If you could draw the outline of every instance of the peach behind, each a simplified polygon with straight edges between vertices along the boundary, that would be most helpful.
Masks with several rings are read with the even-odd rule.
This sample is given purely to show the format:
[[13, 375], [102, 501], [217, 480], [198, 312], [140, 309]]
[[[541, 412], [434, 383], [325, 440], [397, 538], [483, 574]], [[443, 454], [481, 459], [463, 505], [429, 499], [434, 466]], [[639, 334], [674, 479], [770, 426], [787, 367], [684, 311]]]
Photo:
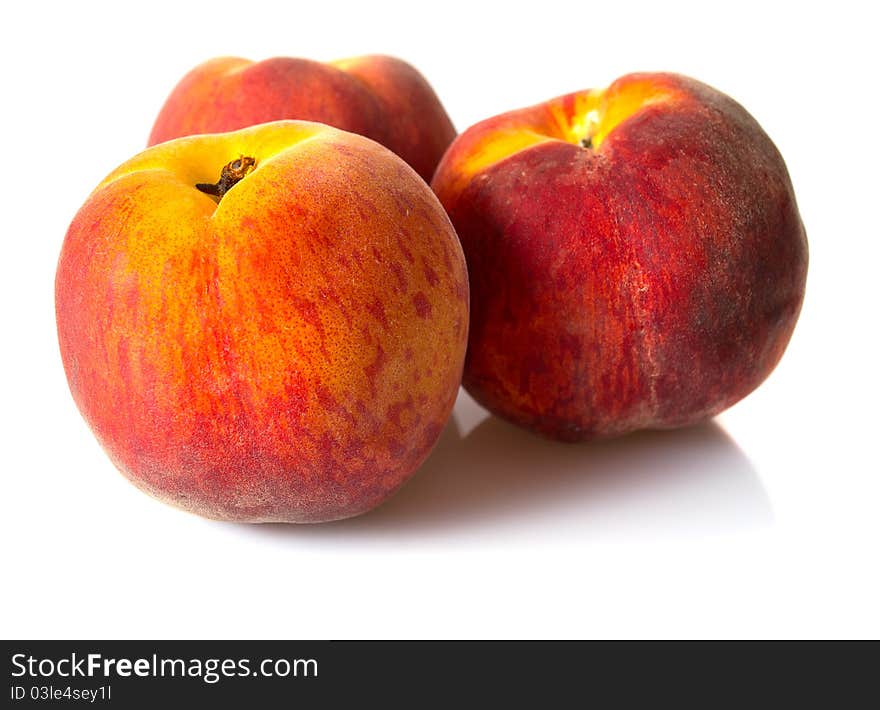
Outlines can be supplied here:
[[368, 137], [384, 145], [406, 161], [428, 182], [439, 161], [456, 134], [455, 130], [439, 99], [424, 77], [412, 66], [396, 57], [370, 55], [324, 63], [305, 59], [278, 57], [258, 62], [231, 56], [209, 60], [189, 72], [172, 91], [156, 119], [148, 145], [188, 135], [224, 132], [283, 119], [299, 119], [320, 122]]

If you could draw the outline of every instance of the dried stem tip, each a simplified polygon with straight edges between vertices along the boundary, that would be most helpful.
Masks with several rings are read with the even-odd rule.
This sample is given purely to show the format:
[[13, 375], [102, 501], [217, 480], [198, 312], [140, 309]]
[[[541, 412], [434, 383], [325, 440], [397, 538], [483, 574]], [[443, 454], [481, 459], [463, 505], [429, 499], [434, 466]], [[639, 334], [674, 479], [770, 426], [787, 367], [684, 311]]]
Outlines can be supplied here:
[[256, 162], [254, 158], [247, 156], [241, 156], [223, 167], [221, 173], [219, 181], [215, 184], [202, 183], [194, 185], [197, 189], [207, 194], [218, 198], [218, 202], [226, 193], [230, 189], [254, 169]]

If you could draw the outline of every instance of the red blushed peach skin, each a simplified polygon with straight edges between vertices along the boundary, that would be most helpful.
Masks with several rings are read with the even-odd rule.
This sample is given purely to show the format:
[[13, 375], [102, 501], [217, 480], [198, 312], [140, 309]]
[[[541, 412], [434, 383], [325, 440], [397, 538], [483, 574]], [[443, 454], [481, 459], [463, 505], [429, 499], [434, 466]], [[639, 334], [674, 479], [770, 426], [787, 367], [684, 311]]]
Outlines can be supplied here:
[[603, 91], [582, 91], [483, 121], [458, 136], [440, 163], [432, 185], [455, 225], [468, 262], [473, 309], [463, 384], [478, 401], [507, 419], [553, 438], [576, 441], [637, 430], [688, 425], [715, 415], [755, 389], [777, 364], [792, 334], [803, 300], [808, 259], [807, 242], [789, 177], [780, 154], [756, 121], [731, 98], [695, 80], [671, 74], [634, 74], [623, 77]]
[[[381, 503], [417, 469], [435, 442], [454, 405], [463, 365], [468, 325], [468, 288], [465, 262], [451, 224], [430, 188], [402, 160], [371, 140], [315, 123], [291, 121], [263, 125], [237, 132], [180, 139], [151, 148], [122, 165], [98, 186], [72, 221], [63, 245], [56, 277], [56, 315], [61, 353], [71, 390], [80, 411], [118, 468], [140, 488], [167, 502], [211, 518], [239, 521], [317, 522], [357, 515]], [[218, 201], [205, 193], [224, 170], [238, 179]]]
[[424, 77], [410, 65], [396, 58], [378, 54], [324, 63], [304, 59], [279, 57], [257, 62], [230, 56], [209, 60], [189, 72], [173, 90], [156, 119], [148, 145], [188, 135], [231, 131], [258, 124], [284, 119], [300, 119], [320, 122], [368, 137], [384, 145], [401, 157], [428, 182], [456, 132], [440, 101]]

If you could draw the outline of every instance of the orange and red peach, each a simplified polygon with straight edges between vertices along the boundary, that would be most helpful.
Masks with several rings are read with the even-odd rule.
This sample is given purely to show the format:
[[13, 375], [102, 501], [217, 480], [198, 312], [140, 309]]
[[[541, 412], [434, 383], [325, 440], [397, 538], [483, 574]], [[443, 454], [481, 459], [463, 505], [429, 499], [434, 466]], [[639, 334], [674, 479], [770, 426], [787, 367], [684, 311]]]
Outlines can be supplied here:
[[454, 223], [468, 262], [472, 298], [471, 329], [463, 384], [476, 399], [499, 415], [548, 436], [565, 440], [582, 440], [643, 429], [684, 426], [717, 414], [755, 389], [777, 364], [790, 338], [802, 304], [808, 261], [807, 241], [783, 158], [757, 122], [735, 101], [705, 84], [673, 74], [632, 74], [615, 81], [607, 90], [581, 91], [480, 122], [458, 137], [445, 155], [431, 183]]
[[381, 503], [415, 471], [434, 444], [454, 404], [463, 365], [468, 325], [468, 283], [463, 255], [450, 222], [430, 188], [398, 157], [371, 140], [316, 123], [285, 120], [230, 133], [184, 138], [156, 145], [123, 164], [96, 188], [74, 218], [65, 239], [56, 275], [56, 315], [62, 359], [76, 404], [117, 467], [140, 488], [161, 499], [206, 517], [239, 521], [321, 522], [359, 514]]

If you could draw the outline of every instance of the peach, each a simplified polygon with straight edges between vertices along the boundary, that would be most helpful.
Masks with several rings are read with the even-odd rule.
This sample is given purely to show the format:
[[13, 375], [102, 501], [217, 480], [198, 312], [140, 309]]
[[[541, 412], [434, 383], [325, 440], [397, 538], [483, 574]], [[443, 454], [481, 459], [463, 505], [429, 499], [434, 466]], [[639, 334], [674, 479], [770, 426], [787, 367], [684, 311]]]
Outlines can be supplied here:
[[139, 488], [167, 502], [210, 518], [238, 521], [315, 522], [354, 516], [383, 502], [417, 469], [435, 442], [454, 404], [463, 365], [468, 327], [467, 271], [455, 232], [434, 194], [412, 169], [391, 152], [366, 138], [312, 122], [282, 121], [229, 133], [184, 138], [156, 145], [126, 162], [101, 182], [75, 216], [65, 238], [56, 275], [56, 317], [62, 358], [75, 403], [116, 466]]
[[457, 133], [435, 93], [422, 75], [410, 65], [395, 57], [371, 55], [323, 63], [304, 59], [279, 57], [257, 62], [235, 57], [224, 57], [208, 61], [190, 71], [173, 90], [156, 119], [148, 145], [188, 135], [231, 131], [257, 124], [284, 119], [299, 119], [316, 121], [366, 136], [386, 146], [410, 164], [428, 182], [442, 155]]
[[472, 293], [472, 318], [463, 384], [477, 400], [502, 417], [550, 437], [572, 441], [622, 434], [637, 429], [685, 426], [709, 418], [740, 400], [762, 382], [779, 361], [794, 329], [804, 294], [809, 249], [783, 157], [756, 121], [735, 101], [703, 83], [673, 74], [632, 74], [615, 81], [608, 89], [583, 91], [482, 121], [457, 138], [440, 163], [432, 185], [455, 225], [467, 259]]

